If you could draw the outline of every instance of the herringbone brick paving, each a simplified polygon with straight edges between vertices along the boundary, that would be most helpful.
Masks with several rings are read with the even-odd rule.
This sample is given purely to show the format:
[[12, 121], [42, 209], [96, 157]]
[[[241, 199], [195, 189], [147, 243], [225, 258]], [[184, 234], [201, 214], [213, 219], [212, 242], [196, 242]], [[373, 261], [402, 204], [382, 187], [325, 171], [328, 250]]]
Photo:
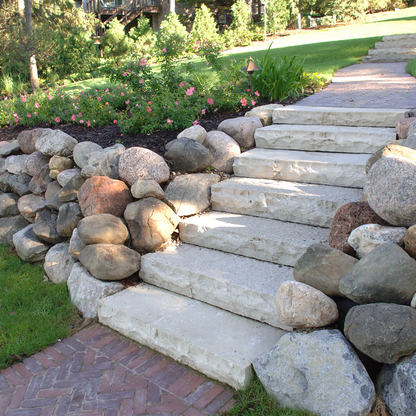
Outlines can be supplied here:
[[95, 324], [29, 358], [6, 369], [0, 373], [0, 416], [131, 416], [135, 415], [160, 416], [202, 416], [218, 414], [233, 406], [233, 390], [209, 379], [165, 357], [135, 343], [98, 324]]

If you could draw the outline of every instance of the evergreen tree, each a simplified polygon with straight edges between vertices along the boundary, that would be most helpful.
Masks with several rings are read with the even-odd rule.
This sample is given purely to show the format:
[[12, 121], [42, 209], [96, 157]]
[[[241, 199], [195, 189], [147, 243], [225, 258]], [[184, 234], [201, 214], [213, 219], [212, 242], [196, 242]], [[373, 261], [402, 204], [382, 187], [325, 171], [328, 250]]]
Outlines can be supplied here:
[[203, 4], [202, 4], [200, 8], [196, 10], [195, 20], [194, 21], [191, 34], [193, 42], [199, 41], [202, 42], [206, 41], [211, 43], [213, 42], [217, 42], [218, 40], [217, 26], [214, 18], [210, 10]]

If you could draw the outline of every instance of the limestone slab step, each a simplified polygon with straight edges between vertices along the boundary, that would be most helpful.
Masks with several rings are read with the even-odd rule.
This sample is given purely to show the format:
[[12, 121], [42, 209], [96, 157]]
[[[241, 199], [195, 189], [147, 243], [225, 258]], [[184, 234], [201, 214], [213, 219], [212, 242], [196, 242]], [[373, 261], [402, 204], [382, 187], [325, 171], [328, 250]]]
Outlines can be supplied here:
[[382, 146], [386, 145], [396, 140], [396, 129], [390, 128], [357, 127], [339, 126], [307, 125], [297, 125], [276, 124], [266, 127], [260, 128], [255, 131], [256, 148], [299, 150], [327, 152], [362, 153], [374, 153]]
[[187, 244], [181, 244], [177, 246], [171, 246], [162, 252], [148, 253], [142, 257], [140, 276], [145, 282], [204, 302], [243, 316], [284, 329], [290, 329], [279, 321], [276, 313], [275, 296], [281, 284], [286, 281], [294, 281], [292, 268], [254, 259]]
[[345, 187], [363, 188], [365, 181], [365, 165], [369, 157], [369, 154], [329, 153], [311, 152], [284, 150], [276, 150], [255, 148], [240, 155], [234, 158], [233, 168], [235, 176], [278, 180], [329, 185]]
[[416, 39], [412, 40], [405, 41], [395, 40], [383, 42], [376, 42], [375, 45], [374, 49], [384, 49], [405, 48], [416, 48]]
[[145, 284], [141, 284], [101, 300], [99, 304], [99, 319], [102, 324], [107, 325], [120, 333], [197, 370], [212, 378], [228, 384], [237, 389], [245, 389], [253, 376], [252, 363], [259, 355], [273, 347], [286, 332], [246, 318], [241, 317], [195, 300]]
[[382, 39], [383, 42], [386, 42], [395, 41], [404, 43], [409, 42], [415, 42], [416, 44], [416, 34], [412, 33], [408, 33], [410, 34], [389, 35], [384, 36]]
[[336, 211], [343, 205], [350, 202], [357, 202], [362, 198], [362, 189], [347, 188], [291, 182], [249, 178], [232, 178], [221, 182], [211, 187], [211, 201], [213, 210], [249, 215], [323, 227], [330, 227]]
[[382, 109], [360, 108], [313, 107], [291, 105], [286, 107], [278, 108], [273, 111], [273, 124], [316, 125], [330, 125], [360, 127], [395, 127], [397, 119], [404, 118], [406, 109]]
[[328, 243], [329, 229], [317, 227], [245, 215], [212, 211], [201, 215], [190, 217], [182, 220], [179, 225], [180, 235], [180, 240], [187, 243], [270, 262], [290, 266], [294, 266], [296, 262], [304, 253], [311, 244], [318, 243]]
[[416, 48], [414, 47], [410, 48], [406, 48], [400, 47], [402, 48], [396, 47], [395, 48], [389, 47], [391, 48], [376, 49], [372, 49], [368, 51], [368, 55], [370, 56], [389, 55], [399, 55], [412, 54], [416, 54]]
[[409, 62], [415, 59], [416, 57], [416, 53], [414, 54], [395, 54], [387, 55], [363, 56], [362, 58], [362, 62], [365, 63], [383, 63], [404, 62]]

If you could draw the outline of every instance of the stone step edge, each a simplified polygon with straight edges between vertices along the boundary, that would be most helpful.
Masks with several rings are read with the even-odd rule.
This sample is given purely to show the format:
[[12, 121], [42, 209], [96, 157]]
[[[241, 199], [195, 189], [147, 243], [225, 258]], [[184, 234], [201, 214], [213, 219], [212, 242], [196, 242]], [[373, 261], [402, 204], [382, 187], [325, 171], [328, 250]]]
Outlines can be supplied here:
[[[196, 300], [191, 299], [145, 284], [140, 284], [142, 289], [153, 291], [165, 300], [169, 297], [175, 299], [183, 307], [194, 304], [196, 309], [204, 310], [206, 315], [211, 314], [216, 323], [215, 333], [209, 334], [211, 339], [218, 339], [219, 334], [230, 343], [232, 337], [226, 337], [226, 325], [231, 323], [241, 328], [238, 333], [234, 331], [234, 336], [241, 334], [244, 326], [249, 327], [251, 338], [247, 341], [250, 348], [254, 349], [253, 342], [257, 351], [252, 357], [241, 357], [242, 339], [235, 347], [236, 360], [232, 360], [222, 356], [218, 350], [216, 343], [210, 342], [211, 351], [208, 347], [197, 345], [194, 336], [192, 341], [186, 339], [173, 331], [171, 327], [163, 329], [160, 320], [146, 322], [140, 313], [140, 319], [127, 312], [130, 310], [119, 306], [120, 301], [127, 291], [131, 291], [135, 288], [126, 289], [116, 295], [99, 300], [98, 313], [100, 323], [106, 325], [127, 337], [136, 341], [200, 372], [211, 378], [227, 384], [236, 389], [245, 389], [249, 384], [253, 376], [252, 362], [262, 353], [271, 349], [286, 332], [233, 314], [225, 311], [220, 311], [215, 307]], [[253, 334], [261, 335], [261, 339], [255, 339]], [[190, 326], [189, 320], [183, 325]], [[130, 292], [129, 299], [133, 298]], [[147, 320], [152, 319], [148, 315]], [[227, 354], [233, 354], [230, 350]]]

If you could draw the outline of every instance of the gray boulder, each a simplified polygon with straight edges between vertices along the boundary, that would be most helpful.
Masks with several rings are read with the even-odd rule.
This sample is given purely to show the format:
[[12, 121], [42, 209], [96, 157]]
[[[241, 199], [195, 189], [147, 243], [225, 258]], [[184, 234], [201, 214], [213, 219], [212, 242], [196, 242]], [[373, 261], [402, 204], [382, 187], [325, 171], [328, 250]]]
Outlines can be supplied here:
[[416, 162], [410, 160], [410, 159], [398, 156], [387, 156], [382, 158], [373, 165], [367, 176], [364, 191], [369, 205], [379, 216], [392, 225], [408, 227], [416, 223]]
[[83, 217], [79, 204], [75, 202], [70, 202], [62, 205], [59, 209], [57, 224], [57, 230], [59, 235], [66, 237], [70, 237], [73, 231], [77, 226], [79, 222]]
[[[195, 140], [202, 144], [203, 144], [207, 136], [207, 132], [206, 132], [205, 128], [199, 125], [195, 125], [184, 130], [180, 133], [179, 133], [177, 137], [178, 139], [183, 137]], [[173, 141], [166, 145], [166, 150], [168, 150], [170, 146], [170, 143], [173, 143]]]
[[37, 213], [45, 209], [45, 198], [37, 195], [32, 194], [28, 194], [19, 198], [17, 206], [21, 215], [29, 222], [34, 223], [35, 219]]
[[0, 174], [4, 174], [3, 173], [7, 172], [7, 170], [5, 166], [5, 159], [1, 157], [0, 158]]
[[29, 225], [29, 222], [20, 215], [16, 216], [3, 218], [0, 218], [0, 243], [9, 244], [7, 245], [13, 246], [13, 235], [15, 234]]
[[19, 196], [13, 193], [0, 193], [0, 217], [4, 217], [13, 216], [19, 215], [19, 210], [17, 204], [17, 202], [19, 198]]
[[141, 199], [151, 197], [158, 199], [164, 199], [165, 196], [164, 192], [158, 183], [154, 180], [138, 180], [132, 185], [131, 190], [132, 196], [137, 199]]
[[59, 209], [63, 204], [59, 199], [59, 194], [62, 188], [57, 181], [56, 181], [49, 183], [45, 194], [45, 207], [46, 207], [53, 210], [59, 211]]
[[131, 203], [128, 205], [124, 213], [124, 218], [126, 219], [132, 240], [132, 245], [135, 250], [141, 253], [150, 252], [160, 247], [167, 242], [179, 223], [179, 218], [168, 205], [157, 199], [153, 198], [146, 198], [139, 201]]
[[339, 290], [339, 282], [358, 261], [358, 260], [340, 251], [323, 244], [316, 243], [308, 247], [306, 251], [297, 261], [294, 267], [293, 274], [295, 280], [304, 283], [317, 289], [329, 296], [343, 296]]
[[375, 400], [375, 388], [365, 368], [356, 355], [354, 351], [338, 330], [322, 330], [307, 334], [291, 333], [284, 335], [273, 348], [256, 359], [253, 364], [256, 372], [268, 394], [282, 406], [294, 407], [312, 412], [318, 415], [333, 416], [359, 415], [364, 416], [368, 415]]
[[203, 170], [214, 162], [214, 157], [207, 148], [197, 141], [189, 138], [182, 137], [171, 142], [169, 149], [163, 157], [172, 163], [172, 168], [174, 171], [185, 172], [198, 172]]
[[125, 244], [129, 238], [129, 232], [123, 220], [111, 214], [98, 214], [83, 218], [77, 225], [77, 231], [80, 239], [85, 245], [98, 244]]
[[76, 261], [68, 252], [69, 244], [67, 243], [61, 243], [54, 246], [46, 253], [44, 267], [45, 272], [48, 277], [50, 281], [56, 284], [67, 282], [69, 275], [71, 274], [72, 268]]
[[357, 255], [360, 259], [382, 244], [393, 243], [402, 246], [407, 229], [403, 227], [393, 227], [383, 226], [376, 224], [365, 224], [352, 231], [348, 239], [348, 243], [353, 247]]
[[82, 169], [88, 160], [91, 155], [96, 152], [103, 150], [101, 146], [93, 142], [85, 141], [86, 142], [81, 142], [76, 145], [73, 150], [73, 158], [77, 166]]
[[169, 179], [170, 173], [169, 167], [163, 158], [154, 152], [144, 148], [138, 147], [133, 147], [126, 150], [121, 156], [119, 160], [119, 175], [121, 180], [125, 182], [131, 187], [138, 179], [154, 179], [157, 183], [161, 183], [165, 182]]
[[77, 228], [75, 228], [72, 233], [72, 235], [69, 244], [69, 253], [76, 259], [78, 259], [79, 254], [86, 246], [81, 240], [79, 237]]
[[121, 156], [125, 150], [125, 147], [121, 144], [117, 144], [113, 146], [100, 151], [97, 151], [89, 155], [88, 159], [84, 164], [81, 173], [83, 177], [88, 178], [95, 176], [106, 176], [112, 179], [119, 179], [119, 160]]
[[62, 188], [59, 192], [58, 197], [59, 197], [59, 201], [63, 203], [68, 202], [77, 201], [78, 192], [82, 185], [84, 184], [85, 180], [79, 172], [71, 178]]
[[239, 145], [236, 141], [226, 134], [222, 132], [218, 131], [212, 131], [207, 134], [207, 137], [204, 144], [209, 150], [214, 157], [214, 162], [212, 163], [212, 167], [218, 170], [229, 174], [233, 174], [233, 167], [234, 157], [242, 153]]
[[409, 134], [406, 139], [401, 141], [401, 146], [407, 147], [411, 149], [416, 150], [416, 133], [414, 132], [410, 134]]
[[247, 117], [258, 117], [262, 123], [263, 126], [271, 125], [273, 122], [273, 111], [278, 108], [283, 106], [279, 104], [268, 104], [270, 105], [265, 105], [252, 108], [251, 110], [245, 113], [246, 118]]
[[58, 175], [62, 172], [69, 169], [73, 168], [74, 164], [73, 160], [67, 157], [59, 156], [54, 155], [50, 160], [49, 163], [50, 174], [51, 178], [56, 180]]
[[72, 168], [74, 169], [68, 169], [63, 171], [58, 174], [57, 179], [58, 183], [63, 187], [75, 176], [80, 174], [81, 173], [80, 169], [76, 168]]
[[98, 311], [98, 301], [103, 298], [110, 296], [120, 291], [124, 288], [123, 284], [118, 282], [105, 282], [94, 278], [83, 265], [79, 263], [75, 263], [67, 280], [67, 284], [70, 295], [71, 301], [78, 309], [82, 313], [85, 318], [96, 318]]
[[36, 220], [34, 226], [33, 231], [38, 238], [42, 241], [52, 244], [56, 244], [61, 243], [64, 239], [57, 231], [57, 214], [54, 213], [48, 210], [44, 210], [36, 215]]
[[24, 154], [25, 155], [20, 155], [8, 156], [5, 160], [5, 164], [4, 166], [9, 173], [14, 174], [19, 174], [26, 173], [25, 170], [25, 163], [28, 157], [28, 155]]
[[388, 409], [392, 415], [409, 416], [414, 416], [416, 413], [416, 354], [411, 355], [400, 359], [395, 363], [390, 365], [384, 365], [377, 379], [377, 391], [383, 399]]
[[401, 357], [413, 353], [416, 349], [416, 310], [409, 306], [406, 306], [388, 303], [374, 303], [376, 304], [361, 305], [353, 307], [348, 313], [345, 320], [344, 332], [346, 337], [356, 348], [376, 361], [389, 364], [396, 362]]
[[53, 130], [51, 131], [45, 131], [36, 141], [35, 148], [39, 151], [46, 155], [53, 156], [55, 155], [60, 156], [67, 156], [71, 155], [74, 148], [78, 141], [62, 131], [58, 130]]
[[165, 199], [174, 206], [176, 213], [180, 216], [194, 215], [205, 210], [210, 206], [211, 186], [219, 182], [221, 176], [213, 174], [191, 174], [187, 175], [177, 176], [168, 186], [165, 193]]
[[123, 245], [105, 244], [96, 244], [92, 245], [88, 245], [80, 252], [78, 257], [80, 261], [95, 278], [102, 280], [110, 281], [121, 280], [130, 276], [137, 272], [140, 268], [141, 257], [139, 253]]
[[242, 149], [250, 149], [255, 146], [254, 134], [256, 129], [264, 127], [261, 121], [258, 117], [237, 117], [237, 118], [225, 120], [218, 125], [217, 130], [221, 131], [225, 133], [231, 137], [239, 144]]
[[286, 281], [279, 288], [276, 295], [276, 311], [280, 322], [290, 327], [297, 328], [313, 328], [326, 326], [334, 322], [338, 319], [338, 311], [336, 303], [322, 292], [314, 288], [303, 283], [291, 281]]
[[26, 195], [30, 193], [29, 184], [31, 180], [30, 176], [26, 174], [10, 175], [12, 174], [7, 173], [8, 177], [0, 178], [0, 189], [4, 190], [1, 185], [4, 178], [6, 187], [13, 192], [21, 196]]
[[19, 257], [26, 262], [36, 262], [44, 259], [46, 254], [50, 247], [39, 240], [34, 233], [33, 230], [34, 225], [31, 224], [26, 227], [13, 235], [13, 244]]
[[43, 133], [47, 132], [51, 132], [54, 130], [50, 129], [38, 128], [37, 129], [25, 130], [20, 133], [17, 138], [20, 148], [23, 153], [31, 154], [36, 152], [36, 142], [38, 138], [42, 136]]
[[[9, 182], [11, 178], [12, 178], [16, 175], [13, 175], [6, 171], [6, 172], [0, 174], [0, 190], [4, 192], [10, 192], [11, 190]], [[24, 175], [27, 176], [29, 179], [28, 183], [30, 181], [30, 177], [28, 175]], [[30, 192], [29, 189], [28, 192]]]
[[405, 249], [405, 250], [411, 257], [416, 258], [416, 224], [407, 229], [404, 239]]
[[14, 140], [0, 147], [0, 157], [6, 157], [20, 153], [21, 149], [20, 148], [18, 140]]
[[35, 194], [40, 195], [46, 192], [46, 191], [48, 184], [52, 182], [52, 178], [49, 175], [49, 166], [50, 165], [46, 164], [34, 175], [29, 183], [29, 188], [31, 192]]
[[40, 152], [39, 151], [35, 151], [35, 152], [31, 154], [26, 158], [24, 167], [25, 169], [25, 173], [26, 173], [30, 176], [35, 176], [38, 171], [46, 164], [49, 164], [50, 156], [44, 155]]
[[352, 300], [360, 304], [380, 302], [403, 304], [409, 304], [416, 290], [416, 261], [408, 255], [405, 251], [395, 244], [389, 243], [380, 246], [375, 249], [353, 266], [345, 277], [340, 282], [339, 288], [342, 294]]
[[374, 164], [383, 157], [388, 156], [402, 156], [410, 159], [415, 161], [415, 153], [413, 150], [409, 150], [404, 144], [406, 140], [397, 140], [387, 145], [382, 147], [369, 157], [366, 163], [366, 173], [368, 174], [369, 171]]

